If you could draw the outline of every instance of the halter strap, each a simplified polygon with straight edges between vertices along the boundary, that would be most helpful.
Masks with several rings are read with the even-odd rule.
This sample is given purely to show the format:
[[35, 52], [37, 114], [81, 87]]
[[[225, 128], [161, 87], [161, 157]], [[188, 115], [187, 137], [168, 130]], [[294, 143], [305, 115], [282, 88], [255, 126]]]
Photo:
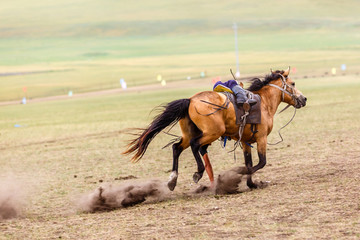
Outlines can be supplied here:
[[268, 85], [276, 88], [280, 90], [281, 92], [282, 90], [282, 101], [284, 101], [284, 96], [285, 92], [287, 94], [294, 99], [295, 97], [295, 95], [286, 90], [286, 87], [288, 87], [292, 89], [293, 89], [293, 87], [287, 84], [284, 76], [280, 74], [282, 82], [282, 87], [277, 86], [277, 85], [269, 83]]

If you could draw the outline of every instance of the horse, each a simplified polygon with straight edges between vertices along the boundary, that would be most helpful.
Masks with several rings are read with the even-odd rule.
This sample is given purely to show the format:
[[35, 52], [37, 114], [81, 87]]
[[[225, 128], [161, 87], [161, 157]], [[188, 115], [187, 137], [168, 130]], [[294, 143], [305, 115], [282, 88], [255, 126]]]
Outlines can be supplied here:
[[[257, 132], [252, 131], [250, 124], [246, 124], [243, 129], [242, 135], [239, 134], [239, 125], [236, 124], [236, 118], [233, 103], [214, 111], [214, 106], [224, 106], [227, 100], [226, 95], [220, 92], [210, 91], [200, 92], [189, 98], [176, 100], [169, 103], [163, 106], [163, 111], [153, 119], [149, 126], [136, 135], [135, 139], [131, 140], [123, 154], [129, 154], [133, 153], [132, 161], [136, 162], [142, 158], [146, 151], [150, 143], [156, 136], [159, 133], [168, 127], [179, 123], [182, 135], [180, 140], [172, 145], [173, 155], [173, 165], [171, 174], [167, 183], [169, 189], [173, 191], [176, 187], [178, 175], [178, 164], [180, 153], [190, 146], [197, 164], [197, 172], [194, 173], [193, 179], [196, 184], [202, 177], [205, 169], [210, 181], [210, 187], [214, 187], [214, 176], [207, 149], [210, 144], [221, 137], [227, 137], [240, 142], [242, 148], [245, 161], [247, 180], [247, 185], [251, 190], [259, 186], [252, 181], [252, 175], [257, 171], [266, 165], [266, 158], [267, 136], [271, 133], [273, 126], [274, 116], [281, 102], [285, 103], [296, 108], [305, 107], [307, 99], [295, 86], [295, 82], [289, 77], [290, 67], [286, 70], [281, 70], [273, 71], [262, 80], [258, 78], [254, 78], [247, 90], [260, 96], [261, 100], [261, 123], [257, 125]], [[257, 143], [257, 150], [259, 161], [257, 165], [253, 166], [250, 144]], [[203, 114], [201, 113], [212, 113], [213, 114]]]

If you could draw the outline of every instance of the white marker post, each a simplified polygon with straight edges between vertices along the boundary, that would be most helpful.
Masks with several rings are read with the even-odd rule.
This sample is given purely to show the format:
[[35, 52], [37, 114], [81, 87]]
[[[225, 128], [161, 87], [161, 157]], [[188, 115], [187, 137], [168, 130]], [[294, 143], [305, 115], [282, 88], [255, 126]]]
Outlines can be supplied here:
[[126, 90], [127, 89], [127, 85], [124, 79], [122, 77], [120, 80], [120, 84], [123, 90]]
[[235, 43], [236, 59], [236, 68], [237, 70], [235, 74], [235, 77], [238, 78], [240, 77], [239, 62], [239, 58], [238, 41], [238, 37], [237, 32], [238, 28], [236, 23], [234, 22], [233, 26], [235, 37]]
[[346, 64], [342, 64], [341, 66], [341, 70], [344, 71], [345, 71], [347, 67], [346, 68]]

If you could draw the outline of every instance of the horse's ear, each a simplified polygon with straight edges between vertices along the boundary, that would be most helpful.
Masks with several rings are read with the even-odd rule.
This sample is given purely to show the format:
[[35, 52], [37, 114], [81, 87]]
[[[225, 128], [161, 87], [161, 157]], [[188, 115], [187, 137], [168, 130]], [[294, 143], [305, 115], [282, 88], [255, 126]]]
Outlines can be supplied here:
[[244, 84], [241, 82], [238, 84], [243, 88], [244, 88]]
[[283, 76], [286, 77], [289, 75], [290, 71], [290, 65], [286, 71], [285, 69]]

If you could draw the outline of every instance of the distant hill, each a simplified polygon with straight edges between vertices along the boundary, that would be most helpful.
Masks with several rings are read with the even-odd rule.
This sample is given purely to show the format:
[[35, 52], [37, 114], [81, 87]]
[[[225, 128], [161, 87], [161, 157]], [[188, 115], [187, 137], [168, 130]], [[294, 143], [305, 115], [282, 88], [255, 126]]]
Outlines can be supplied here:
[[360, 22], [358, 10], [360, 5], [358, 0], [335, 1], [317, 0], [285, 1], [260, 1], [236, 0], [222, 1], [206, 0], [196, 1], [188, 0], [176, 1], [154, 0], [150, 1], [112, 0], [101, 1], [95, 0], [65, 0], [59, 1], [37, 0], [33, 1], [21, 0], [2, 0], [0, 7], [0, 37], [38, 37], [93, 36], [141, 36], [146, 35], [150, 36], [182, 34], [222, 34], [231, 32], [231, 24], [236, 21], [241, 31], [268, 31], [308, 29], [360, 30]]

